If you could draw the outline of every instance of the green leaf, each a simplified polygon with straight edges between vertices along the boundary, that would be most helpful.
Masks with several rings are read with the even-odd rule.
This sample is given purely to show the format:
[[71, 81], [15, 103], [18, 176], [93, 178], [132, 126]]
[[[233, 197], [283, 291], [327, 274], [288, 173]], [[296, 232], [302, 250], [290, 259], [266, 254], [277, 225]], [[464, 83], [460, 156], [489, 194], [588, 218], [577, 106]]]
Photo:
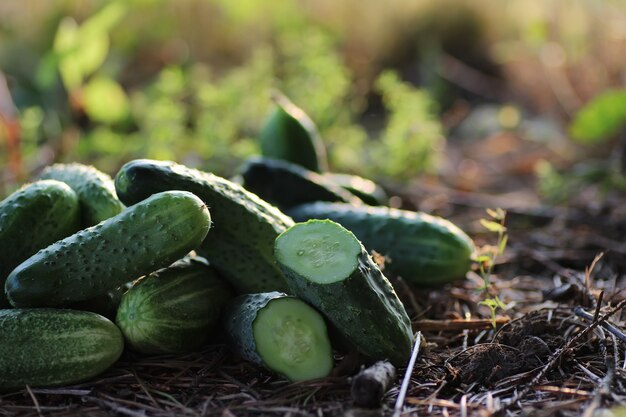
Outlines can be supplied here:
[[570, 133], [573, 139], [584, 144], [595, 144], [606, 140], [617, 134], [622, 129], [626, 126], [626, 90], [615, 90], [603, 93], [597, 96], [583, 107], [575, 116], [573, 121], [570, 126]]
[[501, 240], [498, 247], [498, 253], [499, 255], [503, 254], [507, 244], [508, 240], [508, 235], [504, 235]]
[[127, 97], [123, 89], [118, 83], [111, 79], [103, 77], [98, 77], [93, 79], [83, 88], [83, 93], [84, 107], [87, 114], [92, 120], [104, 123], [111, 124], [122, 121], [127, 117], [129, 110], [129, 105]]
[[483, 227], [492, 232], [504, 232], [506, 229], [502, 224], [492, 221], [484, 219], [481, 219], [480, 222]]
[[79, 27], [74, 19], [68, 18], [63, 19], [56, 33], [53, 49], [58, 58], [61, 77], [67, 90], [71, 91], [80, 87], [86, 78], [102, 66], [109, 51], [109, 38], [108, 34], [126, 12], [126, 6], [120, 2], [112, 2], [89, 18]]
[[57, 31], [53, 45], [53, 50], [59, 61], [59, 69], [62, 80], [67, 90], [72, 90], [78, 87], [82, 84], [83, 76], [82, 68], [80, 64], [74, 65], [72, 61], [73, 52], [77, 49], [79, 41], [78, 32], [78, 25], [74, 19], [67, 17], [62, 20]]
[[482, 263], [485, 262], [490, 262], [492, 259], [492, 257], [488, 255], [481, 255], [476, 258], [476, 262]]
[[486, 211], [488, 215], [496, 220], [501, 220], [505, 218], [506, 213], [503, 209], [499, 208], [493, 209], [487, 208]]

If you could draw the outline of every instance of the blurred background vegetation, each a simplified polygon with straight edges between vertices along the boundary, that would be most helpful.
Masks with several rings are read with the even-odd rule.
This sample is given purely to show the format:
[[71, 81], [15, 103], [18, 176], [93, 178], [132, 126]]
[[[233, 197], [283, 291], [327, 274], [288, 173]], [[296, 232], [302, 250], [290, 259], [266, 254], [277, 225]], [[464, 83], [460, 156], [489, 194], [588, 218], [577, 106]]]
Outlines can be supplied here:
[[[230, 177], [244, 158], [259, 151], [256, 136], [273, 106], [270, 96], [273, 90], [281, 91], [313, 118], [327, 146], [332, 169], [400, 183], [426, 178], [449, 178], [448, 184], [461, 189], [478, 189], [503, 172], [539, 177], [539, 189], [548, 199], [561, 200], [581, 181], [594, 181], [626, 189], [623, 174], [626, 144], [623, 129], [626, 113], [626, 3], [622, 0], [385, 0], [276, 0], [269, 2], [246, 0], [58, 0], [12, 0], [0, 2], [0, 119], [0, 197], [54, 161], [82, 161], [112, 174], [126, 161], [138, 157], [170, 159]], [[498, 165], [486, 160], [485, 155], [503, 156]]]

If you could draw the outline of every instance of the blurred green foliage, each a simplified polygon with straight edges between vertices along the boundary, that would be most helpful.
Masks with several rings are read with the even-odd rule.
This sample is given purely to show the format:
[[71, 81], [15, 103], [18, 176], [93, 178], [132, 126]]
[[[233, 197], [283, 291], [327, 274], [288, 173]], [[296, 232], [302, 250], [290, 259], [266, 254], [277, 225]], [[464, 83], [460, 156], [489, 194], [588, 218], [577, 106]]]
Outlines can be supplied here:
[[570, 130], [572, 138], [579, 142], [586, 144], [595, 144], [612, 138], [626, 128], [626, 90], [618, 90], [601, 93], [597, 96], [578, 111], [570, 126]]
[[[256, 136], [272, 107], [270, 98], [272, 89], [279, 89], [307, 112], [316, 123], [329, 149], [333, 168], [339, 171], [358, 171], [364, 175], [386, 175], [407, 179], [432, 167], [442, 139], [442, 128], [436, 116], [436, 109], [427, 93], [401, 81], [393, 72], [383, 73], [376, 83], [388, 113], [388, 123], [380, 137], [372, 137], [355, 121], [361, 109], [355, 101], [353, 72], [344, 64], [336, 35], [316, 23], [294, 1], [278, 1], [270, 15], [259, 2], [233, 2], [215, 0], [213, 5], [223, 14], [224, 20], [234, 27], [266, 25], [262, 30], [271, 33], [266, 42], [260, 42], [241, 63], [224, 71], [202, 62], [185, 59], [172, 65], [167, 65], [145, 80], [123, 86], [124, 72], [117, 66], [107, 64], [119, 52], [111, 42], [120, 23], [143, 7], [144, 3], [103, 2], [101, 8], [79, 23], [69, 16], [60, 19], [51, 45], [38, 65], [34, 84], [42, 102], [50, 101], [47, 95], [66, 101], [63, 105], [34, 104], [19, 110], [26, 142], [46, 144], [57, 160], [86, 160], [111, 173], [127, 159], [140, 157], [176, 160], [227, 175], [233, 171], [243, 158], [258, 152]], [[22, 149], [27, 166], [36, 169], [39, 148], [25, 145]], [[55, 130], [45, 129], [48, 123], [54, 124]]]
[[[79, 160], [113, 174], [125, 160], [140, 157], [171, 159], [229, 176], [245, 157], [258, 152], [257, 134], [272, 109], [271, 92], [279, 89], [314, 120], [327, 147], [331, 169], [399, 181], [409, 180], [425, 172], [437, 172], [445, 145], [441, 113], [466, 100], [507, 102], [502, 85], [532, 112], [536, 112], [567, 126], [581, 104], [619, 79], [626, 66], [618, 51], [626, 38], [626, 7], [618, 0], [607, 0], [598, 4], [582, 1], [556, 0], [548, 2], [469, 0], [363, 2], [359, 0], [276, 0], [269, 4], [250, 0], [67, 0], [57, 1], [0, 2], [0, 69], [7, 77], [20, 122], [20, 157], [26, 174], [22, 179], [5, 169], [11, 156], [0, 151], [0, 194], [53, 161]], [[572, 136], [605, 135], [614, 123], [583, 114], [572, 126]], [[8, 142], [0, 131], [0, 149]], [[615, 114], [600, 109], [586, 113]]]

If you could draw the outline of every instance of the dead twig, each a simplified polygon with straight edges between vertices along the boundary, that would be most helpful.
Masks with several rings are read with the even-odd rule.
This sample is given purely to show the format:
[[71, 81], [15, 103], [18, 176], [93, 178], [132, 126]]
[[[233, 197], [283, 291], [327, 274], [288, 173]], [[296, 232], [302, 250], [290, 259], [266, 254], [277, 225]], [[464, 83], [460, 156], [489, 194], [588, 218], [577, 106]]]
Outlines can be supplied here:
[[421, 331], [418, 331], [415, 336], [415, 342], [412, 353], [411, 357], [407, 366], [406, 370], [394, 408], [393, 417], [400, 417], [402, 410], [405, 400], [410, 380], [415, 364], [418, 354], [419, 356], [422, 335]]
[[[469, 330], [488, 329], [493, 327], [493, 321], [490, 319], [475, 319], [465, 320], [461, 319], [443, 320], [434, 320], [425, 319], [414, 322], [415, 326], [422, 331], [450, 331]], [[510, 317], [505, 316], [496, 318], [496, 325], [499, 326], [506, 324], [511, 320]]]
[[[602, 322], [601, 327], [612, 334], [620, 340], [626, 343], [626, 335], [618, 328], [612, 324], [608, 322]], [[594, 316], [586, 311], [581, 307], [577, 306], [574, 310], [575, 315], [589, 321], [594, 322]]]
[[364, 369], [353, 378], [351, 386], [351, 392], [355, 405], [371, 408], [379, 407], [385, 393], [396, 378], [396, 369], [389, 361], [380, 361], [369, 367]]

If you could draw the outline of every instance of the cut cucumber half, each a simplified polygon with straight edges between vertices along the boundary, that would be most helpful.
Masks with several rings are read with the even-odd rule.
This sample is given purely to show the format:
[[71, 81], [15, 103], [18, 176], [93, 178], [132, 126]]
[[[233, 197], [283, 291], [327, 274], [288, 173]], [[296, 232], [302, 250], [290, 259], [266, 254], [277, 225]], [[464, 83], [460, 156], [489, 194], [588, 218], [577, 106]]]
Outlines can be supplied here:
[[323, 317], [313, 308], [300, 299], [277, 292], [244, 295], [236, 298], [225, 315], [227, 332], [237, 350], [245, 359], [264, 366], [270, 370], [283, 375], [292, 381], [300, 381], [324, 377], [329, 374], [333, 366], [332, 349]]
[[291, 269], [296, 270], [307, 279], [317, 284], [328, 284], [343, 280], [353, 272], [358, 264], [358, 256], [361, 251], [361, 245], [354, 235], [349, 231], [330, 221], [316, 221], [307, 223], [300, 223], [291, 228], [291, 232], [284, 235], [276, 241], [276, 255], [278, 262]]
[[337, 223], [327, 220], [311, 220], [305, 223], [298, 223], [279, 235], [275, 243], [275, 255], [293, 294], [302, 299], [322, 313], [359, 351], [375, 360], [387, 359], [400, 366], [406, 365], [411, 353], [412, 341], [412, 330], [406, 310], [391, 285], [354, 235]]

